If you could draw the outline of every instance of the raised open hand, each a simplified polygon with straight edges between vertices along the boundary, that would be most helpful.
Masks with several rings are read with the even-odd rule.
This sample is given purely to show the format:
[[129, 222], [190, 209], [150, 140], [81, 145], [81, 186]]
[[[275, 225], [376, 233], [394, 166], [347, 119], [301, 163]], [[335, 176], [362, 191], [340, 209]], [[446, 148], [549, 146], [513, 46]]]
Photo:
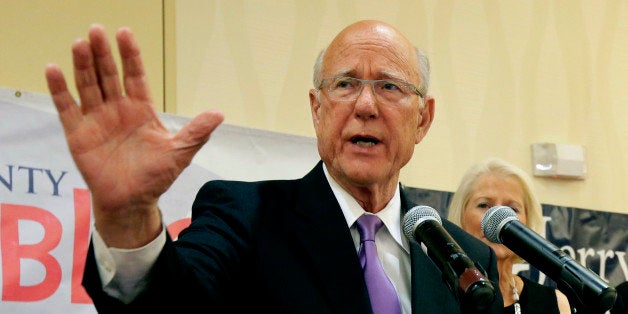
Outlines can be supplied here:
[[65, 78], [59, 67], [53, 64], [46, 66], [46, 77], [48, 86], [65, 132], [71, 154], [91, 192], [97, 229], [109, 246], [120, 247], [136, 247], [144, 244], [156, 236], [161, 229], [161, 221], [157, 201], [189, 164], [196, 153], [208, 140], [211, 133], [224, 119], [220, 112], [208, 111], [200, 114], [186, 125], [176, 134], [171, 134], [160, 122], [151, 99], [139, 48], [129, 28], [120, 28], [116, 35], [122, 66], [122, 85], [104, 28], [94, 24], [89, 30], [89, 40], [81, 39], [76, 41], [72, 47], [75, 80], [81, 104], [76, 102], [68, 90]]

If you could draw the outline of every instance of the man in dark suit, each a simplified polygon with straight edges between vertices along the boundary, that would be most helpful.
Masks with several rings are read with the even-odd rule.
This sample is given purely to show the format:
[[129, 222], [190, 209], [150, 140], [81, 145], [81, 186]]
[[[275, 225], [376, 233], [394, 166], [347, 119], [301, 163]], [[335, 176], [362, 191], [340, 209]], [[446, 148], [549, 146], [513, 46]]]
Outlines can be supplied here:
[[[191, 311], [225, 313], [369, 313], [374, 311], [369, 294], [374, 294], [364, 278], [358, 254], [359, 237], [355, 221], [362, 215], [376, 215], [384, 225], [375, 237], [379, 260], [395, 291], [394, 302], [401, 313], [451, 313], [470, 312], [448, 287], [441, 272], [420, 245], [403, 237], [400, 226], [401, 216], [414, 205], [409, 202], [399, 181], [400, 170], [412, 157], [414, 146], [422, 140], [433, 121], [435, 102], [428, 94], [429, 66], [426, 57], [392, 26], [378, 21], [359, 21], [342, 30], [318, 58], [314, 72], [314, 87], [309, 93], [311, 110], [321, 161], [301, 179], [253, 182], [213, 181], [206, 183], [197, 194], [192, 211], [192, 224], [173, 242], [163, 227], [158, 201], [223, 119], [222, 113], [214, 111], [203, 112], [173, 136], [159, 121], [153, 109], [137, 45], [129, 29], [118, 30], [117, 39], [123, 66], [124, 88], [120, 86], [117, 70], [103, 27], [90, 27], [89, 40], [79, 40], [73, 45], [74, 69], [81, 104], [77, 105], [69, 93], [61, 70], [55, 65], [48, 66], [46, 72], [49, 88], [62, 122], [73, 158], [92, 194], [95, 226], [83, 280], [83, 284], [100, 312], [129, 312], [177, 308]], [[491, 281], [497, 282], [495, 255], [488, 247], [445, 220], [442, 224], [467, 254], [483, 268]], [[498, 290], [495, 300], [484, 312], [501, 312], [502, 300]]]

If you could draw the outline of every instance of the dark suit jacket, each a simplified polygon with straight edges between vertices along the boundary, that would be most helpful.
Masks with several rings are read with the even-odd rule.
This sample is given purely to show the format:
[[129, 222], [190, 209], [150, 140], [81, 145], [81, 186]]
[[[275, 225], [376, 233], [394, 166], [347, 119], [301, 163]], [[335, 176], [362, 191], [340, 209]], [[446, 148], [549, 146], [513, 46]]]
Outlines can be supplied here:
[[[176, 308], [186, 312], [225, 313], [370, 313], [370, 302], [353, 241], [341, 210], [324, 175], [321, 161], [302, 179], [253, 182], [209, 181], [200, 189], [193, 205], [191, 225], [180, 234], [177, 241], [168, 241], [151, 272], [152, 279], [149, 289], [124, 309], [119, 301], [108, 296], [102, 291], [91, 244], [83, 280], [83, 284], [100, 312], [143, 312]], [[411, 246], [412, 266], [412, 307], [414, 313], [461, 313], [460, 304], [444, 282], [440, 270], [417, 244]], [[502, 301], [497, 284], [498, 277], [494, 254], [488, 247], [448, 221], [443, 220], [443, 225], [471, 259], [478, 262], [487, 272], [497, 291], [497, 297], [489, 313], [501, 313]], [[402, 192], [402, 214], [412, 207]]]

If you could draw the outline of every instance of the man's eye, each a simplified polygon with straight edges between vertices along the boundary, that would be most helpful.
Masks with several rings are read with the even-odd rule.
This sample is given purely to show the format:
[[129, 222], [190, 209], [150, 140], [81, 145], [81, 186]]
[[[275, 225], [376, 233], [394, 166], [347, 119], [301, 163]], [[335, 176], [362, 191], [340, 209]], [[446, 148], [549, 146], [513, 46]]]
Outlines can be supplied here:
[[400, 89], [398, 85], [392, 82], [388, 81], [383, 81], [381, 85], [384, 90], [398, 90]]
[[337, 88], [349, 88], [354, 86], [352, 85], [356, 84], [353, 82], [356, 81], [349, 78], [339, 78], [334, 85]]

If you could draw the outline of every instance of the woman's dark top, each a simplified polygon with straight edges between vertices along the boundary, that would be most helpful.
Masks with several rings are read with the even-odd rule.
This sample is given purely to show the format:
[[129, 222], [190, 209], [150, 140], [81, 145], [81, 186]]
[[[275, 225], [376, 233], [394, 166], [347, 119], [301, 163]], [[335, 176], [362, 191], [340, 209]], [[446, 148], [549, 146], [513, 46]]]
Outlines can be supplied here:
[[611, 314], [623, 314], [628, 313], [628, 281], [625, 281], [616, 286], [617, 296], [616, 302], [610, 311]]
[[[522, 314], [533, 313], [545, 313], [543, 314], [559, 313], [559, 310], [556, 295], [555, 288], [539, 284], [524, 277], [520, 276], [524, 284], [524, 285], [519, 297], [520, 298], [519, 302], [521, 307]], [[513, 304], [504, 308], [504, 313], [511, 314], [509, 313], [514, 313], [514, 304]]]

